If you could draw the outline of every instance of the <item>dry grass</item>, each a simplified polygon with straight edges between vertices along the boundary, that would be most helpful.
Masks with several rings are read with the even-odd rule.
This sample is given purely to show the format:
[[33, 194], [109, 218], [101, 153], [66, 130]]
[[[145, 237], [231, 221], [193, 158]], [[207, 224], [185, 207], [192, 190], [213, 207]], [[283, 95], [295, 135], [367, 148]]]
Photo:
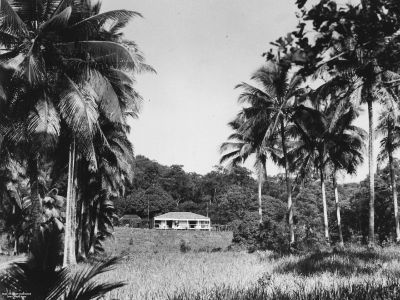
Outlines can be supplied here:
[[161, 230], [137, 229], [124, 227], [115, 228], [114, 238], [108, 241], [105, 246], [108, 253], [117, 255], [124, 254], [131, 254], [143, 252], [147, 253], [151, 252], [152, 253], [179, 252], [181, 243], [183, 240], [190, 247], [192, 251], [209, 251], [220, 248], [222, 250], [226, 249], [231, 244], [232, 238], [232, 232], [198, 231], [183, 231]]
[[[328, 251], [302, 255], [278, 256], [271, 252], [257, 252], [251, 254], [244, 252], [225, 251], [231, 238], [231, 233], [188, 232], [123, 229], [117, 229], [115, 241], [107, 245], [109, 252], [114, 255], [125, 254], [124, 262], [115, 270], [104, 275], [103, 279], [126, 281], [126, 286], [107, 295], [106, 299], [137, 300], [156, 299], [187, 300], [192, 299], [203, 300], [235, 299], [239, 300], [272, 299], [397, 299], [400, 282], [400, 252], [398, 247], [371, 250], [361, 247], [350, 247], [343, 251]], [[193, 249], [186, 253], [180, 253], [180, 244], [182, 239]], [[211, 252], [211, 250], [221, 248], [220, 252]]]
[[179, 292], [187, 291], [194, 292], [201, 292], [215, 288], [222, 285], [236, 287], [245, 287], [255, 281], [263, 274], [264, 270], [263, 265], [258, 263], [256, 257], [250, 254], [229, 252], [225, 253], [203, 253], [167, 253], [147, 254], [143, 253], [132, 256], [122, 265], [118, 269], [107, 275], [111, 278], [116, 278], [124, 280], [128, 283], [127, 286], [113, 293], [111, 299], [115, 298], [124, 299], [165, 299], [169, 296]]
[[[131, 254], [127, 256], [125, 263], [107, 276], [127, 281], [126, 286], [108, 296], [109, 299], [248, 299], [243, 295], [251, 294], [250, 299], [256, 295], [270, 296], [284, 292], [290, 299], [299, 293], [303, 294], [332, 291], [336, 291], [340, 288], [359, 284], [363, 287], [367, 285], [385, 287], [392, 278], [400, 278], [400, 255], [397, 247], [371, 250], [360, 247], [352, 247], [342, 252], [327, 251], [305, 255], [277, 256], [271, 252], [259, 252], [251, 254], [244, 252], [219, 252], [215, 253], [199, 252], [195, 250], [203, 248], [206, 238], [200, 241], [198, 236], [185, 236], [189, 243], [195, 244], [194, 250], [187, 253], [179, 253], [178, 241], [182, 238], [182, 234], [194, 234], [190, 232], [155, 232], [149, 231], [145, 233], [132, 232], [132, 236], [137, 237], [141, 234], [151, 234], [146, 239], [161, 239], [157, 242], [151, 243], [146, 242], [139, 245], [130, 245]], [[156, 245], [164, 245], [164, 250], [156, 251]], [[213, 245], [217, 246], [215, 237], [211, 237]], [[127, 249], [126, 245], [119, 244], [120, 249]], [[147, 252], [144, 245], [150, 246]], [[125, 231], [125, 238], [130, 235]], [[357, 289], [357, 285], [349, 289]]]

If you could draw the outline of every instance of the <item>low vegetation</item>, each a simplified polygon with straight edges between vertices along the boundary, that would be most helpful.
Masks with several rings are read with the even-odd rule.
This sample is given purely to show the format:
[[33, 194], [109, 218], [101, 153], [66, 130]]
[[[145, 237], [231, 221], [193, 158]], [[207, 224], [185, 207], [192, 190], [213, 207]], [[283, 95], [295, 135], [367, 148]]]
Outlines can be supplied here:
[[[369, 248], [362, 246], [346, 245], [345, 250], [327, 248], [307, 253], [280, 255], [272, 251], [257, 251], [250, 253], [241, 249], [229, 247], [232, 236], [232, 232], [210, 232], [164, 231], [142, 229], [116, 228], [114, 239], [105, 243], [106, 255], [121, 255], [123, 259], [116, 269], [99, 276], [98, 283], [118, 280], [127, 284], [106, 295], [105, 299], [142, 299], [146, 300], [161, 299], [175, 300], [204, 299], [216, 300], [221, 299], [383, 299], [396, 299], [398, 290], [400, 270], [400, 254], [396, 246]], [[16, 257], [0, 256], [0, 263]], [[182, 251], [182, 240], [188, 249]], [[79, 264], [77, 269], [85, 268], [86, 264]]]
[[139, 253], [160, 253], [181, 252], [182, 246], [189, 247], [192, 252], [206, 252], [226, 250], [231, 244], [232, 238], [232, 232], [198, 231], [179, 231], [138, 229], [117, 227], [112, 239], [108, 240], [105, 244], [106, 253], [116, 255], [131, 255]]
[[[400, 273], [400, 254], [395, 246], [371, 249], [360, 246], [347, 246], [343, 251], [329, 249], [294, 255], [279, 255], [271, 251], [257, 251], [253, 252], [228, 250], [225, 246], [231, 233], [223, 232], [213, 232], [205, 238], [208, 233], [144, 230], [135, 230], [124, 228], [116, 228], [116, 241], [121, 249], [119, 253], [125, 255], [124, 262], [115, 270], [103, 276], [109, 279], [116, 278], [127, 282], [127, 285], [109, 294], [107, 299], [173, 299], [177, 300], [206, 299], [272, 299], [392, 299], [396, 297], [399, 283], [397, 279]], [[180, 240], [184, 237], [192, 249], [184, 253], [180, 251]], [[199, 250], [211, 244], [225, 250], [218, 252], [208, 252]], [[148, 235], [162, 242], [158, 244], [159, 251], [154, 251], [155, 245], [149, 242]], [[135, 243], [129, 245], [129, 237], [136, 237]]]

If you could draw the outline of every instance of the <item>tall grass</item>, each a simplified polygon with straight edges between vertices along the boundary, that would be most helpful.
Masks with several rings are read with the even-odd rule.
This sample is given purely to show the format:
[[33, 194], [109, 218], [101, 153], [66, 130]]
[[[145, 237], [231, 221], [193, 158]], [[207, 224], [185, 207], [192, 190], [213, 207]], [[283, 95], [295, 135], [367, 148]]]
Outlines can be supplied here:
[[224, 299], [237, 300], [264, 300], [268, 299], [283, 300], [345, 300], [343, 299], [364, 300], [393, 299], [399, 299], [399, 280], [393, 280], [386, 284], [379, 282], [367, 282], [356, 284], [352, 283], [340, 285], [330, 290], [323, 286], [316, 285], [312, 290], [306, 291], [300, 289], [295, 291], [288, 291], [273, 287], [269, 289], [258, 285], [243, 289], [236, 289], [228, 287], [220, 287], [208, 292], [204, 291], [196, 294], [184, 292], [168, 297], [169, 300], [220, 300]]
[[[127, 285], [107, 295], [105, 299], [139, 300], [162, 299], [175, 300], [208, 299], [212, 300], [229, 299], [237, 300], [254, 299], [308, 299], [400, 299], [400, 252], [398, 247], [370, 249], [362, 247], [347, 247], [345, 251], [337, 251], [329, 250], [299, 255], [280, 256], [271, 252], [257, 252], [253, 253], [228, 251], [229, 233], [164, 232], [146, 230], [139, 230], [117, 229], [115, 240], [108, 245], [109, 252], [114, 255], [125, 254], [124, 260], [118, 268], [104, 275], [100, 280], [126, 280]], [[182, 239], [191, 250], [181, 252]]]
[[179, 252], [179, 246], [174, 244], [177, 251], [146, 252], [140, 247], [140, 251], [130, 253], [121, 267], [109, 275], [128, 281], [128, 285], [110, 294], [108, 299], [167, 299], [171, 300], [208, 299], [212, 300], [227, 299], [351, 299], [400, 299], [400, 286], [396, 278], [400, 278], [400, 255], [397, 247], [371, 250], [361, 247], [351, 247], [343, 251], [324, 251], [301, 255], [280, 256], [270, 252], [257, 252], [253, 253], [224, 251], [212, 253], [199, 251], [200, 244], [194, 250], [184, 253]]

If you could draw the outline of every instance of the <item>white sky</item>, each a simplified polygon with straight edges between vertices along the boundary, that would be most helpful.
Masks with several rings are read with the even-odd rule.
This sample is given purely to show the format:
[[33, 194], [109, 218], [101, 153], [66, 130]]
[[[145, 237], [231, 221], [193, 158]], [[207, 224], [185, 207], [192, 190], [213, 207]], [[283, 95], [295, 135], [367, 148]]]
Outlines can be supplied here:
[[[144, 18], [134, 20], [127, 28], [125, 33], [128, 38], [136, 41], [145, 55], [148, 63], [154, 67], [159, 74], [139, 75], [137, 89], [145, 99], [143, 110], [138, 120], [133, 121], [131, 138], [136, 152], [166, 165], [177, 164], [183, 165], [185, 170], [204, 174], [212, 170], [213, 166], [218, 164], [220, 155], [218, 149], [230, 133], [227, 123], [232, 120], [240, 108], [236, 101], [239, 91], [234, 90], [235, 85], [243, 81], [249, 81], [251, 73], [263, 64], [264, 60], [261, 54], [269, 49], [269, 42], [295, 29], [297, 23], [294, 0], [107, 0], [103, 0], [103, 10], [122, 9], [134, 10], [143, 14]], [[345, 179], [352, 181], [366, 177], [366, 164], [361, 168], [358, 177]], [[271, 164], [269, 174], [275, 174], [280, 170]], [[366, 117], [362, 117], [359, 124], [366, 128]], [[251, 168], [250, 162], [247, 166]]]

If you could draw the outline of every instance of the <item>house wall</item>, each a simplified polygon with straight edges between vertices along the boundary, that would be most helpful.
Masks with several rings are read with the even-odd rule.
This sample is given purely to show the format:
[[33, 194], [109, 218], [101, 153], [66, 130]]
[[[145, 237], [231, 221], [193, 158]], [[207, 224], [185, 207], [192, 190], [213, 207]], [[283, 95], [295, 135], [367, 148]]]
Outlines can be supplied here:
[[172, 220], [174, 219], [166, 220], [157, 220], [155, 217], [154, 222], [154, 228], [159, 229], [165, 229], [186, 230], [209, 230], [211, 229], [210, 222], [209, 220]]

